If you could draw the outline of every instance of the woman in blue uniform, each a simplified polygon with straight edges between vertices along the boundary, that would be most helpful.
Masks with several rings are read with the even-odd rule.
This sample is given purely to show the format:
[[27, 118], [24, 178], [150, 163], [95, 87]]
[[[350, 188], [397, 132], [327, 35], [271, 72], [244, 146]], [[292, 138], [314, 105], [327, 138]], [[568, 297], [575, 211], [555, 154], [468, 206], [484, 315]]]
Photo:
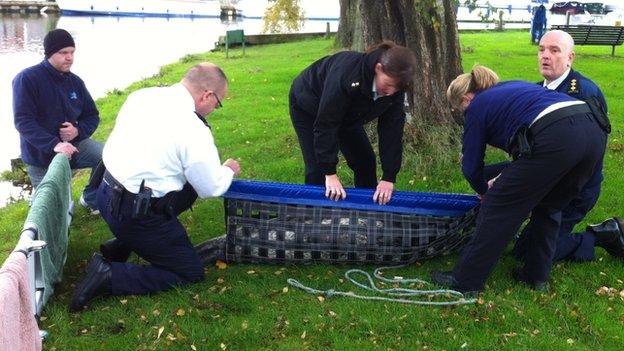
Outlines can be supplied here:
[[[384, 42], [365, 53], [346, 51], [322, 58], [304, 70], [292, 83], [289, 98], [291, 119], [299, 140], [305, 165], [305, 184], [325, 185], [327, 197], [333, 200], [345, 199], [346, 193], [336, 173], [339, 149], [344, 156], [349, 167], [353, 170], [355, 187], [362, 188], [376, 188], [372, 201], [384, 204], [390, 201], [396, 176], [400, 169], [402, 160], [402, 139], [405, 120], [404, 103], [404, 92], [412, 82], [415, 66], [415, 55], [408, 49], [390, 42]], [[383, 174], [379, 183], [376, 174], [376, 157], [363, 126], [378, 117], [379, 150]]]
[[[513, 278], [539, 290], [546, 288], [552, 263], [562, 210], [575, 196], [590, 177], [596, 165], [603, 157], [606, 144], [606, 133], [598, 126], [586, 103], [529, 82], [515, 81], [499, 82], [498, 76], [491, 70], [482, 66], [475, 66], [471, 72], [460, 75], [448, 87], [447, 96], [452, 106], [464, 112], [464, 130], [462, 171], [473, 189], [483, 198], [476, 225], [475, 236], [464, 249], [452, 272], [433, 271], [431, 276], [435, 282], [462, 291], [480, 291], [505, 248], [530, 213], [532, 230], [524, 266], [516, 268], [512, 274]], [[486, 183], [483, 173], [486, 144], [509, 152], [514, 160], [493, 183]]]

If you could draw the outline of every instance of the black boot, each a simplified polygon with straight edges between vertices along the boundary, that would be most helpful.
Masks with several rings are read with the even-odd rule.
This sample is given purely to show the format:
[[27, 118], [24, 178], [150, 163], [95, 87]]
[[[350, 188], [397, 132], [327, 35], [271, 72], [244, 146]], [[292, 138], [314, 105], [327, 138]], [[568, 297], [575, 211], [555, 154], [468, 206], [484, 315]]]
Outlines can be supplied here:
[[466, 296], [476, 296], [479, 291], [472, 290], [461, 287], [453, 275], [451, 271], [432, 270], [434, 271], [430, 271], [430, 276], [433, 282], [438, 285], [443, 286], [449, 289], [457, 291], [462, 293]]
[[621, 219], [617, 217], [607, 219], [607, 220], [599, 224], [591, 225], [587, 226], [587, 231], [592, 233], [595, 238], [595, 245], [604, 248], [610, 255], [617, 257], [624, 258], [624, 234], [622, 230], [624, 226]]
[[130, 256], [131, 252], [121, 241], [115, 238], [112, 238], [100, 245], [100, 251], [103, 257], [109, 261], [114, 262], [126, 262]]
[[542, 292], [548, 292], [549, 286], [547, 281], [537, 281], [530, 278], [526, 272], [525, 268], [517, 267], [512, 272], [512, 277], [515, 281], [520, 282], [526, 284], [534, 290]]
[[109, 262], [103, 259], [101, 255], [94, 253], [87, 267], [87, 275], [83, 281], [78, 285], [72, 297], [69, 308], [70, 312], [75, 312], [80, 311], [85, 308], [88, 302], [99, 296], [110, 295], [111, 291], [111, 267]]

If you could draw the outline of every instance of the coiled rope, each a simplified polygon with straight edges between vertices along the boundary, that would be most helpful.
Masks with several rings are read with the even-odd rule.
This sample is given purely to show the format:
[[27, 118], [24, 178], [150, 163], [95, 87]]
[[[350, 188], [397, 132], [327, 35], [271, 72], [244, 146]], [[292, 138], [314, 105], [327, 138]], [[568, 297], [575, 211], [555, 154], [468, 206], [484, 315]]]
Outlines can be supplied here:
[[[297, 280], [292, 278], [287, 279], [287, 283], [292, 286], [311, 294], [323, 296], [329, 298], [336, 296], [348, 297], [365, 300], [394, 302], [419, 305], [444, 306], [449, 306], [471, 304], [477, 303], [478, 299], [471, 294], [464, 294], [458, 291], [448, 289], [424, 290], [405, 288], [394, 288], [382, 289], [377, 287], [373, 278], [369, 273], [360, 269], [351, 269], [346, 272], [344, 277], [353, 284], [361, 288], [384, 296], [377, 296], [359, 295], [349, 291], [337, 291], [332, 289], [324, 290], [315, 289], [304, 285]], [[431, 285], [427, 281], [415, 278], [410, 279], [396, 278], [391, 279], [383, 277], [381, 271], [389, 269], [397, 269], [406, 267], [416, 262], [416, 257], [407, 263], [401, 265], [380, 267], [374, 270], [373, 276], [380, 281], [391, 284], [407, 285], [412, 284]], [[478, 208], [475, 208], [460, 218], [451, 228], [447, 234], [458, 236], [464, 234], [464, 229], [470, 227], [474, 222]], [[366, 278], [368, 284], [363, 284], [355, 279], [353, 275], [360, 275]], [[431, 301], [432, 297], [441, 297], [452, 300], [442, 301]], [[418, 297], [427, 296], [426, 300]]]

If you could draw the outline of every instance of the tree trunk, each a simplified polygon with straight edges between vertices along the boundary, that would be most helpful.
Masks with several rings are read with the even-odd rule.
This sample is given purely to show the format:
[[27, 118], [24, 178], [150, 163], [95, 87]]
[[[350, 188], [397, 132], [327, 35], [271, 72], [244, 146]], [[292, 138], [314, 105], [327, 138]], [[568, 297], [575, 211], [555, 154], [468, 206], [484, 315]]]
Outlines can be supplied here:
[[[446, 88], [451, 81], [462, 72], [459, 41], [455, 13], [454, 0], [340, 0], [341, 8], [341, 18], [336, 40], [340, 47], [361, 51], [371, 45], [387, 39], [412, 49], [417, 57], [417, 68], [412, 93], [408, 94], [409, 110], [413, 123], [409, 129], [432, 124], [443, 125], [453, 124], [456, 120], [445, 97]], [[417, 134], [419, 130], [411, 130]]]

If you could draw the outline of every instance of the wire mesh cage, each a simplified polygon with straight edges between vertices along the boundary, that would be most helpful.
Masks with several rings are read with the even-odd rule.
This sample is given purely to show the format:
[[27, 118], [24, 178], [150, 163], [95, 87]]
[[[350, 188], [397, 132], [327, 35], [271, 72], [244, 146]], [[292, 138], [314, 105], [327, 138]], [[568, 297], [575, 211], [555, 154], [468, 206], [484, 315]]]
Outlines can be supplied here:
[[225, 195], [226, 233], [226, 257], [227, 261], [248, 262], [310, 262], [400, 264], [447, 254], [462, 246], [471, 237], [474, 226], [474, 214], [477, 201], [473, 196], [450, 194], [395, 192], [392, 202], [385, 206], [372, 204], [372, 190], [348, 189], [347, 201], [335, 202], [325, 199], [323, 188], [300, 185], [242, 181], [236, 181]]

